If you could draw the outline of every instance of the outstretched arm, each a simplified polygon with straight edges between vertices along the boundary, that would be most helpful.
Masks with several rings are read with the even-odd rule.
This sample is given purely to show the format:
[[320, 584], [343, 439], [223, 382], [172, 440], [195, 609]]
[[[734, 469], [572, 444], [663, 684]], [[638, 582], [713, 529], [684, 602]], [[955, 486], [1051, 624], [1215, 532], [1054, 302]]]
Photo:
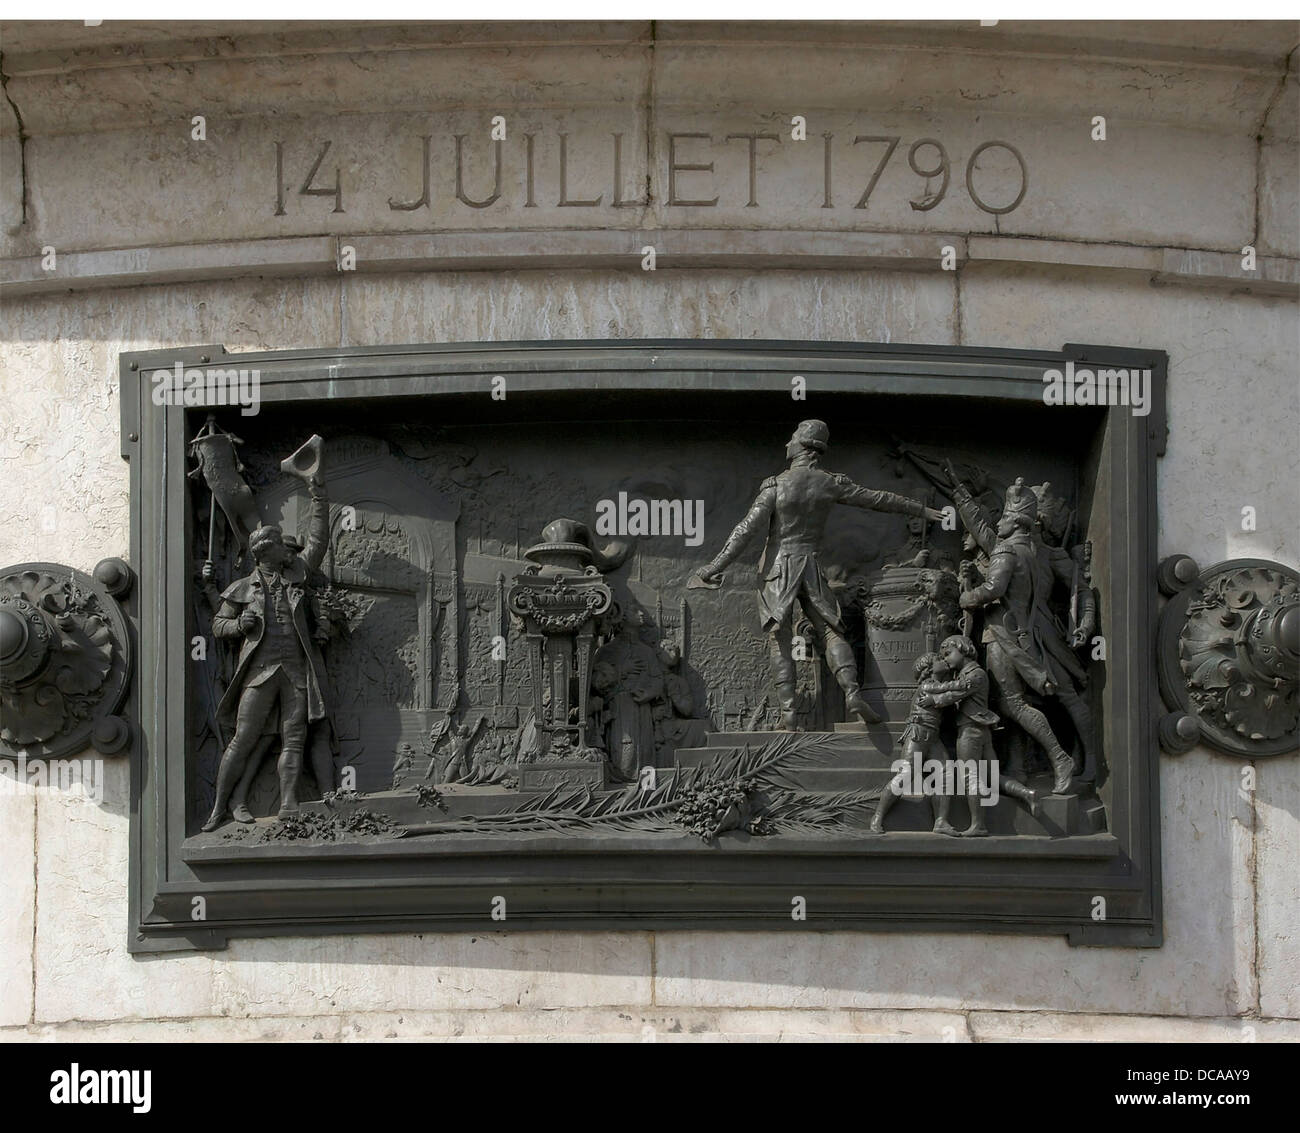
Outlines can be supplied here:
[[774, 511], [776, 499], [776, 488], [774, 484], [764, 483], [747, 514], [734, 529], [717, 556], [697, 573], [703, 578], [716, 577], [739, 556], [753, 536], [760, 531], [766, 531]]
[[858, 485], [845, 475], [836, 475], [835, 480], [841, 491], [838, 503], [870, 510], [903, 514], [934, 520], [942, 519], [942, 512], [928, 507], [919, 501], [889, 491], [866, 488]]

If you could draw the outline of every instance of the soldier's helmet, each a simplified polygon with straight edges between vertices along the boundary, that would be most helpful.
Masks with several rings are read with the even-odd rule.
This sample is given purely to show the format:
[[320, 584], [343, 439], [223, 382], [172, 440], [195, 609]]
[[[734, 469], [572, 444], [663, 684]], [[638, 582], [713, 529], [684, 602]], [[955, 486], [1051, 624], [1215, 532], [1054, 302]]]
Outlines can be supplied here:
[[1002, 517], [1020, 520], [1026, 528], [1031, 528], [1038, 517], [1038, 500], [1033, 490], [1025, 484], [1023, 478], [1018, 478], [1006, 491]]
[[807, 447], [821, 453], [827, 452], [829, 437], [829, 429], [825, 422], [819, 420], [811, 419], [799, 423], [792, 438]]

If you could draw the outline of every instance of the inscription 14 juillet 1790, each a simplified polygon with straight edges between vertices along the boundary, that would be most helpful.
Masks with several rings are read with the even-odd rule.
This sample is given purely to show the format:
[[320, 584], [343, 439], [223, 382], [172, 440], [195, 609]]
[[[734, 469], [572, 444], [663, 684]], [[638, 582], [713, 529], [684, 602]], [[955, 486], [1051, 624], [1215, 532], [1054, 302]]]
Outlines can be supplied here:
[[[964, 193], [980, 211], [994, 216], [1013, 212], [1023, 201], [1030, 181], [1026, 160], [1014, 143], [991, 138], [975, 144], [965, 159], [953, 159], [943, 141], [935, 137], [908, 138], [884, 133], [825, 133], [810, 140], [798, 124], [784, 135], [769, 131], [661, 132], [662, 157], [646, 165], [644, 152], [634, 163], [631, 142], [623, 132], [520, 131], [509, 135], [503, 117], [498, 127], [477, 133], [413, 134], [400, 153], [341, 154], [332, 139], [274, 142], [274, 216], [285, 216], [292, 197], [323, 198], [332, 202], [331, 213], [345, 213], [356, 187], [346, 184], [341, 161], [355, 159], [411, 173], [393, 173], [386, 206], [395, 213], [429, 209], [436, 195], [477, 211], [495, 206], [618, 209], [645, 207], [655, 200], [671, 208], [762, 207], [763, 169], [779, 166], [782, 181], [802, 174], [812, 190], [821, 190], [816, 207], [867, 210], [879, 183], [894, 162], [903, 162], [915, 180], [907, 198], [910, 211], [924, 214], [941, 206], [951, 190]], [[727, 184], [728, 200], [717, 186], [719, 160], [740, 155], [743, 172]], [[995, 162], [1006, 170], [990, 173], [983, 167]]]

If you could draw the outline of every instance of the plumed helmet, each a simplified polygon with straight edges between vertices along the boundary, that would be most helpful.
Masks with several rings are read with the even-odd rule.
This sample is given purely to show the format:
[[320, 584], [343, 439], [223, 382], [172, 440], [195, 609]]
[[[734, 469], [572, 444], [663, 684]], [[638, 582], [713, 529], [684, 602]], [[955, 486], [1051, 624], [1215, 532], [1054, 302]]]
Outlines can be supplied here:
[[811, 419], [800, 422], [793, 435], [793, 439], [805, 446], [823, 454], [827, 450], [829, 439], [829, 429], [825, 422], [819, 420]]
[[1031, 527], [1037, 518], [1038, 512], [1037, 498], [1033, 490], [1025, 485], [1023, 478], [1019, 478], [1006, 490], [1003, 512], [1003, 517], [1009, 517], [1023, 521], [1025, 527]]

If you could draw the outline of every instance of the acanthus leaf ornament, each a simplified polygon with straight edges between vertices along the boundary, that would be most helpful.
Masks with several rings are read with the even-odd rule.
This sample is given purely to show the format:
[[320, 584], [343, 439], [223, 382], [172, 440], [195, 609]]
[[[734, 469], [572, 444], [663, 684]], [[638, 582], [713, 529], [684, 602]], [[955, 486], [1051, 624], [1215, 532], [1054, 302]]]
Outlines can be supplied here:
[[0, 754], [33, 758], [60, 757], [77, 754], [91, 746], [103, 754], [121, 754], [129, 744], [131, 729], [117, 713], [127, 696], [133, 663], [130, 626], [118, 599], [129, 591], [133, 577], [129, 567], [119, 559], [105, 559], [96, 566], [93, 577], [57, 563], [27, 563], [0, 569]]
[[1198, 741], [1230, 754], [1252, 757], [1294, 752], [1300, 744], [1300, 573], [1277, 562], [1253, 559], [1228, 560], [1201, 573], [1187, 556], [1174, 556], [1162, 562], [1159, 573], [1162, 589], [1173, 595], [1161, 615], [1158, 642], [1161, 692], [1172, 714], [1161, 721], [1161, 744], [1172, 753], [1186, 751]]

